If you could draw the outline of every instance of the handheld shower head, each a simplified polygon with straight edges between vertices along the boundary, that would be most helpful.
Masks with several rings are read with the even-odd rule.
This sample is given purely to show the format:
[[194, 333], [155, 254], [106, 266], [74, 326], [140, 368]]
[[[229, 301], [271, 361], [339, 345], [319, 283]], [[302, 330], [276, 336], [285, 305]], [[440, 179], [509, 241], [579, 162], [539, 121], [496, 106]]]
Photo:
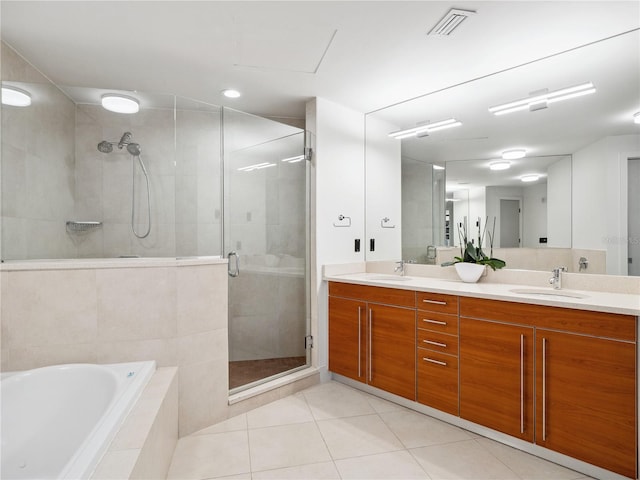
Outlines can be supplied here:
[[129, 143], [127, 146], [127, 150], [131, 155], [135, 156], [139, 156], [141, 153], [141, 148], [139, 144], [137, 143]]
[[131, 141], [132, 137], [132, 133], [130, 132], [125, 132], [122, 136], [118, 144], [118, 148], [121, 149], [126, 145], [128, 145]]
[[111, 153], [113, 150], [113, 144], [107, 141], [101, 141], [97, 146], [98, 151], [102, 153]]

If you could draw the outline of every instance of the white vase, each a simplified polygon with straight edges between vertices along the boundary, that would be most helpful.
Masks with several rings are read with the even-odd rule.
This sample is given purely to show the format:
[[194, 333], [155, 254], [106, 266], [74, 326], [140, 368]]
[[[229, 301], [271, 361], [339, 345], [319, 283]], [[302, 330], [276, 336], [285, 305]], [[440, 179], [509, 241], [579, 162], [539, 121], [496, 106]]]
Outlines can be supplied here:
[[485, 271], [486, 266], [481, 264], [470, 263], [464, 262], [459, 262], [454, 265], [459, 276], [462, 281], [466, 283], [475, 283], [478, 281]]

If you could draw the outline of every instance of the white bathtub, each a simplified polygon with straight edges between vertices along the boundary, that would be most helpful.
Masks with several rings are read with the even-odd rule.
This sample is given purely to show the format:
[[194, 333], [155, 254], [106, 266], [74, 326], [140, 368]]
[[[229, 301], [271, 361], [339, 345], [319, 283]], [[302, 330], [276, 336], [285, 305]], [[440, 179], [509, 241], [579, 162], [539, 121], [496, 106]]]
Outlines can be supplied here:
[[1, 479], [88, 479], [155, 370], [155, 361], [108, 365], [76, 364], [45, 367], [28, 371], [3, 374], [1, 386]]

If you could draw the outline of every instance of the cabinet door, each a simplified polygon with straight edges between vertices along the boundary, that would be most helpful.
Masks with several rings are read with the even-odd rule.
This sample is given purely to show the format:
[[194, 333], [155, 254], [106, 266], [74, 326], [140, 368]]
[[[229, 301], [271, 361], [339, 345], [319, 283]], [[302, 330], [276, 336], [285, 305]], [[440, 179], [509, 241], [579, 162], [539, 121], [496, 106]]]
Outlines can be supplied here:
[[534, 441], [533, 405], [534, 363], [533, 359], [534, 343], [533, 328], [464, 318], [460, 318], [459, 357], [460, 383], [460, 417], [527, 441]]
[[450, 414], [458, 416], [459, 412], [458, 385], [458, 357], [440, 352], [418, 348], [417, 353], [418, 374], [417, 385], [417, 401]]
[[635, 419], [636, 397], [636, 359], [635, 344], [631, 343], [538, 329], [536, 335], [536, 443], [559, 452], [602, 467], [628, 477], [636, 478], [636, 430]]
[[366, 334], [366, 306], [365, 302], [329, 296], [329, 370], [341, 375], [364, 382], [366, 378], [366, 346], [365, 342]]
[[367, 338], [368, 366], [368, 383], [373, 386], [415, 401], [415, 369], [415, 310], [372, 304], [368, 304], [368, 315], [367, 322], [368, 334]]

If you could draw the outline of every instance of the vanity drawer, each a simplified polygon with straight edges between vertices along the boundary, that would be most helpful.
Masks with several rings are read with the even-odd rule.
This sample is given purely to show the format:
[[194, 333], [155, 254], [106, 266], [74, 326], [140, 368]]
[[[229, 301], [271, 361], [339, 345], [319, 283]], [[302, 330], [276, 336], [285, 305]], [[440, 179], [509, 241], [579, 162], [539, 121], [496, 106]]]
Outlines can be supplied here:
[[416, 306], [418, 309], [451, 314], [458, 314], [458, 297], [453, 295], [425, 292], [417, 292], [416, 297]]
[[458, 416], [459, 412], [458, 364], [458, 357], [421, 349], [417, 349], [417, 398], [418, 402], [448, 413]]
[[419, 310], [417, 313], [417, 327], [420, 329], [426, 329], [441, 333], [445, 333], [451, 335], [458, 335], [458, 315], [453, 315]]
[[374, 303], [412, 308], [415, 308], [415, 292], [411, 290], [407, 290], [354, 284], [338, 282], [329, 282], [329, 295], [338, 297], [349, 298]]
[[458, 337], [453, 335], [445, 334], [426, 330], [418, 329], [417, 333], [418, 340], [417, 347], [422, 348], [458, 356]]

